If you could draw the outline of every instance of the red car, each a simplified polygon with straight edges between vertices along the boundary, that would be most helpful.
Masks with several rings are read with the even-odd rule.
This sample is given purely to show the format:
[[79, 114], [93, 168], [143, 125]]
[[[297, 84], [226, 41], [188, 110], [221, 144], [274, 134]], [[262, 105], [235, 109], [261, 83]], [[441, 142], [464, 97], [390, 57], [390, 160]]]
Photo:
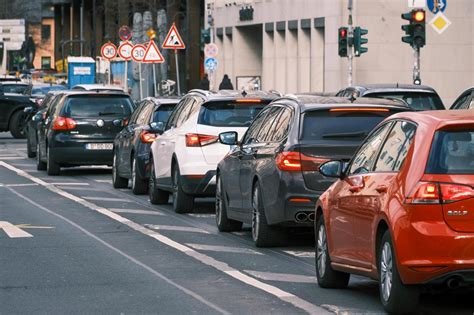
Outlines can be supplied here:
[[474, 285], [474, 110], [455, 111], [408, 112], [393, 115], [380, 124], [366, 139], [348, 165], [340, 161], [330, 161], [319, 167], [323, 176], [340, 178], [320, 197], [316, 207], [316, 272], [319, 285], [325, 288], [341, 288], [347, 286], [351, 273], [370, 277], [379, 281], [380, 298], [386, 311], [397, 313], [412, 311], [416, 308], [421, 285], [445, 286], [452, 288]]

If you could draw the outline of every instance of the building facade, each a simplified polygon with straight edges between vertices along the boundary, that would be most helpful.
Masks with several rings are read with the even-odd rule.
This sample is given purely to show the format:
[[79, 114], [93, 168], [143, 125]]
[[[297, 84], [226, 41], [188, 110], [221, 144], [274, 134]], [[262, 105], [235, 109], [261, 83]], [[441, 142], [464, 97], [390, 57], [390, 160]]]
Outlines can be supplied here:
[[[263, 89], [273, 89], [286, 93], [311, 92], [335, 92], [348, 84], [348, 60], [338, 56], [338, 28], [348, 24], [347, 0], [206, 0], [206, 6], [214, 21], [214, 41], [219, 46], [218, 65], [215, 85], [227, 73], [240, 88], [249, 80], [260, 83]], [[354, 0], [353, 25], [368, 29], [368, 53], [354, 59], [353, 84], [376, 83], [413, 83], [412, 71], [414, 60], [412, 48], [400, 40], [404, 34], [400, 26], [407, 23], [399, 15], [409, 11], [407, 0]], [[448, 2], [444, 14], [452, 23], [442, 34], [438, 34], [428, 23], [435, 16], [427, 10], [427, 45], [421, 49], [421, 83], [432, 86], [439, 92], [446, 106], [450, 105], [462, 90], [474, 85], [474, 0], [457, 0]]]

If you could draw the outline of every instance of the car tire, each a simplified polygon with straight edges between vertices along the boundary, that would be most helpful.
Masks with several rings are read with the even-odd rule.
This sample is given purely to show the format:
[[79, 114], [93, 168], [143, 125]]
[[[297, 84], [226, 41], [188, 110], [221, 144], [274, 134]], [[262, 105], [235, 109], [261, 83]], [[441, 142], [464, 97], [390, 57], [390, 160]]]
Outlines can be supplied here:
[[128, 179], [126, 178], [124, 178], [119, 175], [117, 163], [117, 155], [115, 151], [113, 156], [112, 173], [112, 181], [113, 187], [117, 189], [124, 188], [128, 188]]
[[46, 170], [48, 175], [51, 176], [55, 176], [59, 175], [60, 171], [60, 167], [59, 165], [50, 154], [50, 150], [48, 147], [47, 154], [47, 163]]
[[135, 156], [132, 160], [131, 180], [132, 192], [136, 195], [142, 195], [147, 193], [148, 191], [148, 183], [147, 181], [142, 179], [139, 174], [136, 168], [137, 168], [137, 160]]
[[194, 197], [185, 193], [182, 188], [180, 177], [180, 171], [177, 162], [172, 169], [173, 175], [172, 179], [173, 189], [173, 210], [177, 213], [187, 213], [193, 211], [194, 201]]
[[227, 216], [227, 201], [225, 197], [225, 192], [221, 178], [217, 175], [216, 184], [216, 201], [215, 199], [216, 205], [215, 207], [216, 211], [216, 224], [220, 232], [229, 232], [238, 231], [242, 229], [243, 223], [235, 220], [229, 219]]
[[26, 114], [21, 110], [14, 112], [10, 120], [9, 128], [10, 132], [14, 138], [19, 139], [25, 138], [25, 131], [24, 129], [26, 121]]
[[329, 253], [327, 239], [327, 234], [323, 216], [321, 215], [316, 224], [315, 237], [315, 266], [318, 285], [323, 288], [335, 288], [339, 289], [346, 288], [349, 282], [350, 274], [334, 270], [331, 266], [331, 259]]
[[379, 289], [381, 302], [385, 310], [389, 313], [396, 313], [401, 314], [413, 312], [416, 310], [418, 303], [420, 291], [418, 287], [414, 286], [404, 285], [401, 280], [399, 273], [398, 274], [397, 262], [390, 233], [388, 229], [384, 234], [378, 250], [377, 263], [379, 275]]
[[166, 204], [168, 203], [170, 193], [166, 191], [159, 189], [156, 184], [156, 180], [154, 167], [153, 158], [151, 158], [152, 162], [151, 163], [150, 170], [149, 185], [148, 190], [150, 203], [157, 205]]
[[27, 156], [28, 158], [32, 158], [36, 157], [36, 152], [33, 152], [31, 145], [31, 141], [29, 136], [27, 136]]
[[282, 235], [283, 231], [280, 230], [275, 227], [269, 226], [267, 222], [262, 200], [260, 184], [256, 182], [253, 189], [252, 198], [252, 225], [251, 223], [252, 238], [254, 242], [257, 247], [267, 247], [276, 246], [280, 244], [282, 239]]
[[37, 142], [37, 146], [36, 161], [36, 169], [40, 171], [45, 171], [47, 168], [47, 164], [41, 160], [41, 151], [39, 142]]

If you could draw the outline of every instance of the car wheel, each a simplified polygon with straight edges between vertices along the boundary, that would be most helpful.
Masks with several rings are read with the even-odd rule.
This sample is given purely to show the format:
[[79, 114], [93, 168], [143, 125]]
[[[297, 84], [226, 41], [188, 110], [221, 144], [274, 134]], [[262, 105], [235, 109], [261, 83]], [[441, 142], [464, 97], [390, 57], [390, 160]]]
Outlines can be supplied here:
[[37, 170], [44, 171], [45, 171], [47, 167], [45, 161], [44, 163], [41, 159], [42, 153], [40, 149], [40, 145], [38, 141], [37, 143], [37, 147], [36, 162]]
[[185, 193], [182, 188], [180, 181], [180, 172], [179, 167], [176, 163], [173, 168], [173, 208], [176, 213], [185, 213], [189, 212], [193, 210], [194, 201], [194, 197]]
[[47, 154], [47, 166], [46, 168], [47, 174], [51, 176], [55, 176], [59, 175], [60, 171], [60, 167], [59, 165], [54, 159], [51, 155], [50, 152], [51, 151], [48, 147]]
[[393, 249], [393, 245], [389, 231], [387, 230], [383, 236], [378, 252], [378, 260], [379, 284], [380, 298], [385, 310], [390, 313], [407, 313], [415, 311], [418, 304], [419, 294], [419, 288], [415, 286], [407, 286], [402, 283], [397, 267], [397, 263], [395, 253]]
[[148, 189], [150, 202], [157, 205], [162, 204], [167, 204], [169, 199], [169, 192], [159, 189], [156, 184], [156, 180], [154, 166], [153, 160], [151, 163], [150, 170], [149, 186]]
[[132, 192], [137, 195], [139, 195], [146, 194], [148, 190], [148, 183], [147, 181], [142, 179], [138, 173], [137, 166], [137, 160], [135, 156], [134, 157], [132, 161], [132, 169], [131, 173], [132, 183]]
[[251, 223], [252, 237], [254, 242], [257, 247], [267, 247], [279, 245], [281, 241], [282, 235], [282, 231], [268, 225], [265, 214], [261, 194], [261, 189], [258, 181], [253, 188], [252, 201], [252, 225]]
[[216, 211], [216, 224], [220, 232], [229, 232], [238, 231], [242, 229], [243, 222], [241, 222], [230, 219], [227, 216], [227, 202], [225, 197], [225, 193], [222, 181], [220, 177], [221, 176], [217, 176], [216, 182], [216, 201], [215, 199], [216, 205], [215, 207]]
[[9, 128], [10, 132], [14, 138], [20, 139], [21, 138], [25, 138], [25, 134], [26, 114], [22, 111], [21, 110], [14, 113], [11, 118]]
[[128, 186], [128, 179], [126, 178], [121, 177], [118, 172], [117, 157], [117, 155], [115, 151], [113, 156], [112, 175], [112, 179], [113, 187], [117, 189], [120, 188], [127, 188]]
[[315, 234], [316, 239], [315, 250], [315, 258], [316, 274], [319, 286], [323, 288], [346, 288], [348, 284], [350, 278], [350, 274], [334, 270], [331, 266], [331, 261], [328, 249], [327, 236], [323, 216], [321, 216], [318, 220], [316, 227]]
[[28, 135], [27, 140], [27, 157], [30, 158], [34, 158], [36, 155], [36, 153], [32, 150], [30, 137]]

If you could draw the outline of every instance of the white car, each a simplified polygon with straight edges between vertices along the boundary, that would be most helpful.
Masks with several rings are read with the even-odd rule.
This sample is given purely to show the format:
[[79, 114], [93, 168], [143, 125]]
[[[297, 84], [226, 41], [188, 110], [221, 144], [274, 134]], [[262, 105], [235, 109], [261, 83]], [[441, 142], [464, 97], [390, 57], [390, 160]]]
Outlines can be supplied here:
[[227, 91], [213, 92], [197, 90], [193, 90], [183, 97], [171, 114], [163, 132], [151, 146], [151, 164], [149, 193], [151, 204], [164, 204], [168, 202], [169, 194], [173, 194], [173, 207], [175, 212], [182, 213], [192, 211], [195, 197], [215, 196], [215, 179], [217, 163], [229, 152], [229, 146], [218, 143], [218, 135], [223, 132], [230, 131], [237, 131], [240, 139], [242, 137], [253, 119], [263, 107], [272, 101], [276, 95], [263, 92], [253, 92], [249, 94], [237, 91]]

